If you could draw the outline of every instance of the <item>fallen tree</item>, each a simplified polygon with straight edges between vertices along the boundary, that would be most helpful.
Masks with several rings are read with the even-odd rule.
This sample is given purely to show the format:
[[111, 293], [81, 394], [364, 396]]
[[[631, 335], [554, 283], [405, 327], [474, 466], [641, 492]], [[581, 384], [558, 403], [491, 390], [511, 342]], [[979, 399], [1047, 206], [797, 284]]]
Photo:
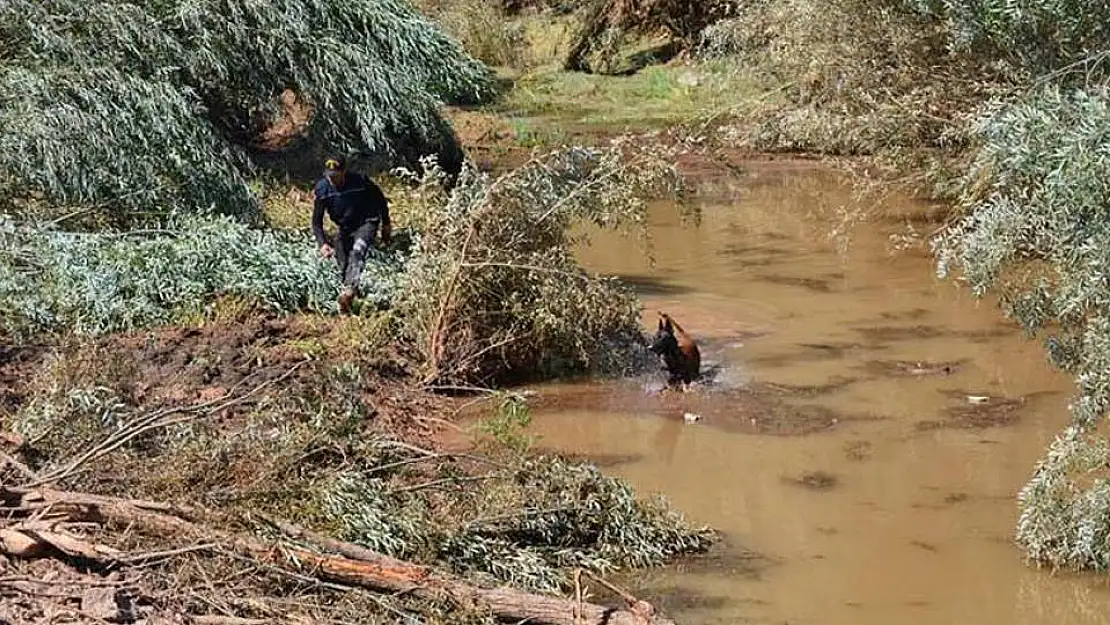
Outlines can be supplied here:
[[[334, 539], [278, 519], [266, 519], [286, 538], [313, 545], [318, 551], [293, 544], [264, 540], [203, 525], [180, 515], [202, 518], [213, 514], [167, 504], [64, 491], [5, 488], [0, 494], [13, 521], [0, 528], [0, 554], [22, 558], [54, 557], [116, 565], [145, 560], [144, 554], [129, 554], [73, 536], [58, 528], [66, 523], [93, 523], [106, 527], [121, 527], [180, 541], [192, 541], [194, 547], [174, 547], [153, 555], [172, 556], [198, 550], [229, 550], [251, 559], [323, 581], [393, 592], [408, 593], [435, 601], [448, 600], [456, 604], [491, 613], [498, 618], [552, 625], [671, 625], [671, 621], [656, 615], [651, 605], [639, 600], [622, 609], [528, 593], [506, 587], [482, 588], [429, 567], [393, 558], [360, 546]], [[50, 511], [50, 520], [26, 520], [29, 514], [46, 509]]]
[[[606, 74], [629, 73], [654, 60], [665, 60], [680, 50], [691, 46], [706, 27], [730, 15], [733, 10], [732, 3], [721, 0], [709, 0], [702, 2], [689, 2], [681, 0], [598, 0], [587, 13], [564, 64], [566, 70]], [[621, 46], [630, 36], [661, 34], [670, 39], [670, 43], [626, 63], [617, 60]]]
[[[370, 327], [354, 320], [333, 330], [359, 338], [350, 349], [329, 342], [332, 361], [306, 360], [295, 352], [327, 337], [317, 329], [286, 322], [186, 331], [107, 339], [44, 361], [42, 371], [19, 373], [31, 388], [13, 389], [23, 406], [1, 428], [12, 427], [11, 437], [0, 437], [0, 553], [0, 575], [0, 620], [32, 623], [56, 607], [54, 599], [4, 586], [4, 579], [51, 579], [77, 617], [83, 587], [120, 584], [109, 576], [121, 574], [156, 617], [221, 616], [279, 622], [395, 622], [399, 613], [423, 622], [491, 625], [499, 617], [550, 623], [593, 622], [666, 623], [634, 600], [612, 609], [581, 601], [582, 575], [602, 577], [618, 571], [663, 565], [682, 555], [702, 553], [714, 542], [710, 530], [690, 526], [663, 501], [642, 500], [626, 485], [591, 466], [531, 453], [515, 444], [514, 424], [506, 415], [491, 417], [471, 450], [442, 450], [431, 424], [446, 424], [453, 403], [382, 376], [364, 355]], [[120, 357], [136, 369], [107, 370]], [[22, 607], [13, 613], [2, 606], [9, 596]], [[168, 358], [195, 364], [161, 366]], [[53, 567], [54, 577], [43, 577], [40, 567]]]

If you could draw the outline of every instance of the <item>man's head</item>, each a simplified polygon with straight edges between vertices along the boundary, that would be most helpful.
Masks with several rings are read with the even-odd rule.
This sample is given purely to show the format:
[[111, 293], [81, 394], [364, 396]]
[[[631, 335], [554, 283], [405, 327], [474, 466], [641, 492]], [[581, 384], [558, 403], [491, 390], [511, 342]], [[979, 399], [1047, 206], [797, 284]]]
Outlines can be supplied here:
[[346, 158], [340, 154], [335, 156], [330, 156], [325, 159], [325, 164], [324, 175], [334, 186], [342, 186], [346, 179], [347, 167]]

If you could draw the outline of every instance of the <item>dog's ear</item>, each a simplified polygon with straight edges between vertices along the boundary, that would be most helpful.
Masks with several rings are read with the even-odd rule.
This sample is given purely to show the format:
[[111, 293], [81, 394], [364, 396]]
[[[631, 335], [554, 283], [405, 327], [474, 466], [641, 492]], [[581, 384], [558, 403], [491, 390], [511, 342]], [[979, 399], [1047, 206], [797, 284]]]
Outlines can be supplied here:
[[663, 333], [664, 329], [664, 323], [662, 318], [660, 318], [658, 322], [658, 331]]
[[670, 317], [665, 317], [665, 329], [667, 333], [673, 334], [674, 332], [673, 325]]

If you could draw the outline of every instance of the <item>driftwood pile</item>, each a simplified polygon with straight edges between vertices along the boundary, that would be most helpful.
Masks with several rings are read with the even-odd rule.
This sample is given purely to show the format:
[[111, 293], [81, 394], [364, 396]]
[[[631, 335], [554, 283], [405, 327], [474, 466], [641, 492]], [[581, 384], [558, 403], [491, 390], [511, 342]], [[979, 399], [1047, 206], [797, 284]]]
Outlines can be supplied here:
[[[299, 580], [313, 582], [336, 590], [361, 589], [412, 596], [515, 622], [558, 625], [668, 625], [672, 622], [655, 614], [651, 605], [622, 593], [627, 606], [618, 608], [528, 593], [506, 587], [484, 588], [430, 567], [397, 559], [267, 516], [245, 520], [272, 528], [273, 539], [225, 528], [245, 525], [241, 520], [222, 518], [217, 512], [159, 502], [99, 496], [94, 494], [55, 490], [42, 484], [46, 481], [13, 457], [3, 454], [0, 461], [26, 477], [26, 483], [40, 486], [0, 485], [0, 556], [16, 560], [55, 559], [83, 572], [119, 571], [177, 557], [205, 554], [231, 556]], [[84, 622], [239, 624], [271, 622], [218, 613], [179, 615], [177, 620], [147, 618], [137, 606], [144, 602], [140, 592], [112, 586], [111, 582], [84, 584], [87, 588], [73, 614]], [[0, 597], [24, 594], [43, 596], [43, 586], [23, 576], [0, 577]], [[109, 545], [121, 534], [144, 536], [143, 550], [124, 550]], [[620, 590], [597, 579], [612, 590]]]

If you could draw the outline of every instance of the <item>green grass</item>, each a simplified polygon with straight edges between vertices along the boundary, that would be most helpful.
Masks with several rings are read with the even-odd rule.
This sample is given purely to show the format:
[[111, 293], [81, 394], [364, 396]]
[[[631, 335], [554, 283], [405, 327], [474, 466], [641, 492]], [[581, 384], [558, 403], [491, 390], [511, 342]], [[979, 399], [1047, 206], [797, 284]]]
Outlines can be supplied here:
[[655, 128], [699, 122], [761, 96], [765, 91], [757, 82], [721, 65], [705, 63], [691, 63], [649, 67], [631, 76], [607, 76], [568, 72], [548, 66], [521, 75], [505, 98], [490, 109], [504, 115], [533, 120], [534, 124], [557, 123], [584, 129], [603, 128], [610, 131], [617, 130]]

